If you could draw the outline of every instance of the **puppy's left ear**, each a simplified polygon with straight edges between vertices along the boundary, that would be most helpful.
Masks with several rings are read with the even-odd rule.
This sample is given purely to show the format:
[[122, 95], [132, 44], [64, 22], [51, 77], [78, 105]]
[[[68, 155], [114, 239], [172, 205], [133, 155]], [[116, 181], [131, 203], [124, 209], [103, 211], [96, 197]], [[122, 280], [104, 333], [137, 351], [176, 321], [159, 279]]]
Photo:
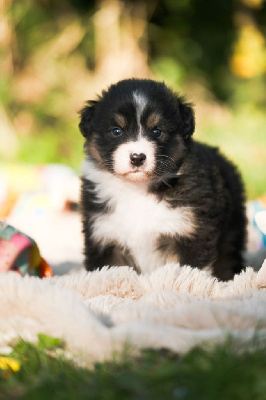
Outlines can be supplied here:
[[179, 99], [179, 107], [183, 123], [182, 136], [183, 134], [184, 139], [187, 139], [191, 137], [194, 132], [195, 128], [195, 118], [194, 111], [193, 107], [191, 103], [187, 103], [183, 98]]
[[87, 102], [87, 106], [84, 107], [80, 112], [81, 119], [79, 125], [79, 127], [80, 131], [85, 138], [88, 138], [90, 135], [92, 131], [91, 124], [92, 119], [94, 114], [95, 108], [98, 102], [93, 100]]

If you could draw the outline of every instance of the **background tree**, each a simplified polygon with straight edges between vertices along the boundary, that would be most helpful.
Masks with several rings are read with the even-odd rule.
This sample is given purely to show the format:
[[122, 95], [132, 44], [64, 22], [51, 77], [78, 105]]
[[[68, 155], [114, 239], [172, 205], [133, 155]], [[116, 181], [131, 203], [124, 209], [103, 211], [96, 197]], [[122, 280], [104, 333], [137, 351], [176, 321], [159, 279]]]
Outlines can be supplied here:
[[[97, 0], [93, 1], [81, 0], [0, 0], [0, 155], [3, 159], [20, 160], [35, 162], [62, 162], [79, 167], [82, 151], [82, 140], [77, 135], [77, 113], [86, 99], [92, 98], [110, 83], [132, 76], [153, 78], [163, 80], [175, 89], [188, 94], [189, 99], [197, 103], [196, 114], [198, 123], [197, 134], [202, 139], [222, 146], [227, 153], [238, 161], [241, 168], [245, 169], [246, 157], [252, 157], [258, 171], [266, 170], [262, 149], [265, 144], [265, 85], [266, 53], [265, 49], [266, 3], [262, 0], [177, 0]], [[233, 151], [232, 138], [238, 139], [240, 135], [245, 148], [240, 152]], [[253, 172], [252, 182], [257, 180], [258, 173]]]

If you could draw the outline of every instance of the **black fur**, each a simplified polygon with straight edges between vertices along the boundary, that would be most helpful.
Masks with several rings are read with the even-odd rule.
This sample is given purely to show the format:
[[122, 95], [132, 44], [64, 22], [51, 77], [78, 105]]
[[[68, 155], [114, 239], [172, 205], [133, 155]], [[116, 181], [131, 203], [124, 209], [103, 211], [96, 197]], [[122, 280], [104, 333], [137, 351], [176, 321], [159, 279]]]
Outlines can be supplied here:
[[[195, 141], [191, 138], [195, 128], [194, 112], [191, 105], [182, 97], [174, 93], [163, 84], [155, 81], [130, 79], [111, 86], [108, 91], [104, 91], [97, 101], [89, 101], [81, 112], [80, 130], [86, 139], [85, 152], [95, 165], [113, 174], [114, 170], [112, 155], [121, 144], [129, 140], [136, 140], [138, 129], [136, 113], [132, 99], [132, 92], [137, 91], [144, 94], [149, 99], [140, 120], [146, 137], [156, 145], [156, 161], [154, 172], [149, 178], [148, 191], [156, 196], [159, 201], [166, 201], [174, 209], [181, 206], [188, 206], [193, 208], [196, 220], [196, 230], [192, 238], [182, 237], [161, 237], [158, 241], [158, 250], [178, 253], [181, 264], [201, 268], [208, 266], [212, 268], [213, 274], [224, 281], [230, 279], [243, 268], [242, 253], [244, 249], [246, 237], [245, 197], [241, 178], [235, 166], [219, 153], [218, 149]], [[81, 203], [85, 244], [85, 266], [89, 271], [107, 265], [131, 265], [137, 269], [129, 249], [122, 249], [118, 243], [112, 243], [104, 247], [92, 240], [92, 226], [95, 215], [104, 215], [109, 212], [107, 203], [95, 202], [95, 184], [83, 177]], [[155, 138], [151, 136], [146, 124], [151, 112], [160, 115], [161, 137]], [[114, 118], [115, 113], [125, 116], [126, 126], [122, 137], [114, 138], [111, 133], [117, 123]], [[170, 157], [175, 161], [162, 166], [161, 157]]]

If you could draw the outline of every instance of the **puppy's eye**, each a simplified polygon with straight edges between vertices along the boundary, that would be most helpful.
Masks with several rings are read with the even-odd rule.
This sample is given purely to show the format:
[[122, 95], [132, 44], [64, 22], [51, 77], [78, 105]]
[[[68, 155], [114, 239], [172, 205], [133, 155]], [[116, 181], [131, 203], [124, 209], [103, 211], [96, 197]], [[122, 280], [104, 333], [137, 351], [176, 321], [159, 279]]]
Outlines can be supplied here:
[[119, 128], [117, 127], [113, 129], [112, 132], [113, 136], [118, 137], [122, 135], [123, 133], [123, 131]]
[[155, 137], [159, 137], [161, 134], [161, 130], [158, 128], [154, 128], [152, 131], [152, 135]]

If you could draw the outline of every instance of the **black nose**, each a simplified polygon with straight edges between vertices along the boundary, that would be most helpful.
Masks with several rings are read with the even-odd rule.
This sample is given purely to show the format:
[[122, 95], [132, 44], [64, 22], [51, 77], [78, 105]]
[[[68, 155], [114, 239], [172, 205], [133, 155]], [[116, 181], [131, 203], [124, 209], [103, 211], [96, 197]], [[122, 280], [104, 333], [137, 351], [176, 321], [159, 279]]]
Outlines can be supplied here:
[[136, 154], [138, 153], [134, 153], [130, 155], [131, 164], [134, 166], [139, 166], [143, 165], [146, 159], [146, 155], [144, 153]]

